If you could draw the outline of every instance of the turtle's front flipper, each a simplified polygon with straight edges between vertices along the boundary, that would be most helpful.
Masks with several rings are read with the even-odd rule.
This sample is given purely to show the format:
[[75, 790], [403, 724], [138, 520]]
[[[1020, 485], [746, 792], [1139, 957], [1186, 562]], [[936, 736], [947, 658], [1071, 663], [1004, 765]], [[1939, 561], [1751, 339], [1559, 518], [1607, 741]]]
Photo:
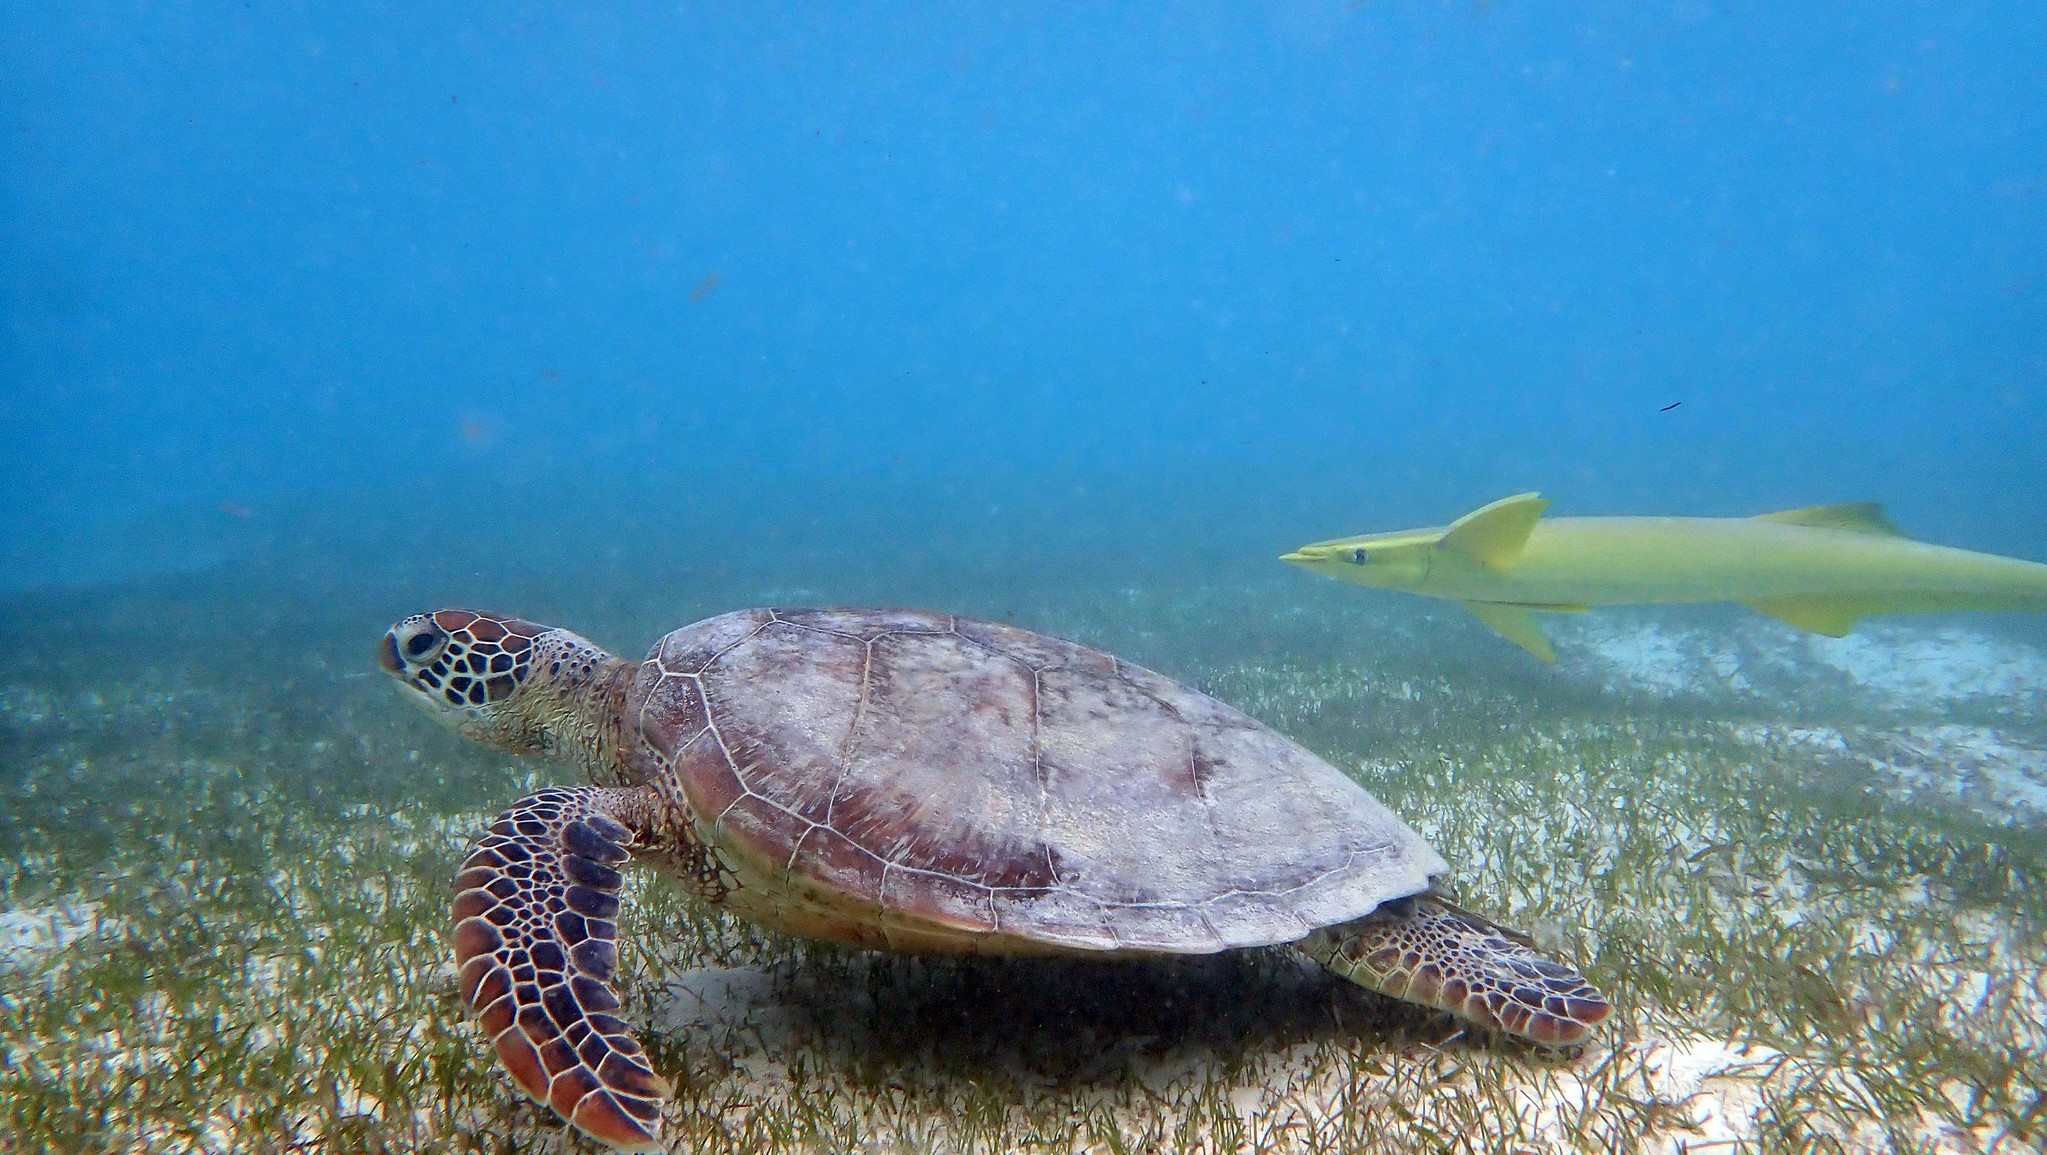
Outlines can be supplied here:
[[1359, 985], [1398, 998], [1445, 1010], [1481, 1025], [1555, 1046], [1581, 1042], [1613, 1009], [1601, 992], [1575, 971], [1540, 955], [1523, 939], [1428, 893], [1390, 902], [1361, 919], [1322, 929], [1297, 944], [1304, 952]]
[[628, 817], [645, 808], [638, 790], [550, 789], [526, 798], [503, 814], [476, 843], [457, 877], [453, 937], [462, 995], [492, 1041], [501, 1064], [527, 1093], [594, 1138], [627, 1150], [658, 1150], [663, 1102], [671, 1088], [653, 1069], [625, 1023], [607, 1013], [621, 1006], [609, 984], [616, 964], [617, 864], [627, 859], [634, 833], [613, 816]]

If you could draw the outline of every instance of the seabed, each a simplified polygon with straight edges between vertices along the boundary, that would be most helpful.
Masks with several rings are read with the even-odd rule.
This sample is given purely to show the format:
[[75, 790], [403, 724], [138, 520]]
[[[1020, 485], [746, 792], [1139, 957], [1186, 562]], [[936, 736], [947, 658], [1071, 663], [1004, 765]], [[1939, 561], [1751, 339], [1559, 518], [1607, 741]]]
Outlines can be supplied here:
[[[666, 886], [636, 874], [621, 935], [627, 1016], [678, 1089], [667, 1132], [676, 1152], [2043, 1151], [2047, 1119], [2047, 648], [1997, 619], [1881, 623], [1838, 643], [1735, 613], [1606, 611], [1550, 624], [1562, 661], [1544, 668], [1446, 608], [1286, 579], [1182, 590], [1156, 583], [997, 597], [935, 589], [913, 599], [1098, 643], [1231, 701], [1325, 755], [1405, 816], [1450, 859], [1462, 898], [1579, 964], [1617, 1003], [1611, 1026], [1572, 1053], [1533, 1049], [1355, 989], [1276, 950], [1149, 964], [900, 959], [809, 945], [693, 908]], [[405, 1152], [596, 1151], [513, 1090], [462, 1013], [444, 940], [449, 884], [464, 843], [502, 806], [567, 770], [504, 759], [445, 735], [370, 673], [369, 646], [388, 620], [430, 604], [235, 594], [197, 579], [7, 605], [0, 621], [15, 661], [0, 682], [0, 1151]], [[571, 626], [632, 655], [673, 625], [744, 604], [909, 601], [757, 586], [662, 599], [637, 591], [496, 588], [475, 600]]]

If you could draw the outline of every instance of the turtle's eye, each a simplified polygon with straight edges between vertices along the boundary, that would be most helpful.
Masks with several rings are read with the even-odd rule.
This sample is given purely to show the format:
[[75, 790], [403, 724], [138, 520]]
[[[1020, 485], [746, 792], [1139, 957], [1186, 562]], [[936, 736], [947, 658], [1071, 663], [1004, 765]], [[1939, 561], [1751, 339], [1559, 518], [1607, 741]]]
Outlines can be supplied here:
[[1363, 565], [1371, 562], [1371, 556], [1368, 550], [1363, 548], [1357, 548], [1352, 554], [1350, 559], [1353, 564]]
[[442, 643], [445, 637], [435, 630], [429, 629], [414, 635], [403, 643], [404, 651], [408, 658], [415, 662], [424, 662]]

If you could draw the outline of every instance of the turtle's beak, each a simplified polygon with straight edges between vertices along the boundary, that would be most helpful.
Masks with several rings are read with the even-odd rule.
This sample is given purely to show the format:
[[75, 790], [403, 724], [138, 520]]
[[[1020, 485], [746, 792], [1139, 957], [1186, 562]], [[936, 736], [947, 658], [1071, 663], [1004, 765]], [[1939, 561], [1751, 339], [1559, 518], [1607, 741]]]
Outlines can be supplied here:
[[403, 673], [404, 664], [400, 656], [394, 634], [388, 632], [377, 648], [377, 657], [379, 665], [386, 671], [393, 674]]

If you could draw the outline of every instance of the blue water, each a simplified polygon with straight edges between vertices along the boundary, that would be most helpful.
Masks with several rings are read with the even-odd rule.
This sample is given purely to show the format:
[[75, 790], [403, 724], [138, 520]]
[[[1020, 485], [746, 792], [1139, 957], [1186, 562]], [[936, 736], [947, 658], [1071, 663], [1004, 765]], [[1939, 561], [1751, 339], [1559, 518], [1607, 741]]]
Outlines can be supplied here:
[[762, 557], [798, 539], [892, 557], [968, 554], [1021, 579], [1052, 562], [1260, 567], [1301, 540], [1441, 521], [1505, 493], [1539, 488], [1564, 512], [1735, 514], [1830, 501], [1883, 500], [1906, 530], [1936, 541], [2047, 559], [2039, 446], [2047, 436], [2047, 9], [2035, 5], [1334, 3], [1122, 4], [1075, 12], [990, 6], [65, 4], [10, 7], [1, 37], [0, 587], [18, 591], [262, 565], [462, 582], [486, 541], [564, 574], [608, 549]]
[[[1497, 497], [1539, 489], [1558, 513], [1725, 515], [1873, 500], [1917, 538], [2047, 562], [2047, 3], [1274, 0], [1083, 5], [15, 0], [0, 4], [0, 1150], [515, 1147], [556, 1133], [459, 1024], [442, 937], [461, 845], [524, 792], [582, 776], [442, 733], [379, 672], [371, 647], [405, 614], [466, 605], [571, 628], [630, 660], [672, 628], [749, 605], [912, 606], [1003, 620], [1086, 643], [1215, 693], [1333, 761], [1438, 843], [1473, 909], [1556, 941], [1622, 1008], [1575, 1069], [1276, 970], [1094, 969], [835, 961], [658, 896], [628, 913], [634, 1026], [681, 1091], [670, 1135], [829, 1149], [816, 1110], [922, 1149], [1029, 1143], [1096, 1150], [1109, 1112], [1178, 1119], [1114, 1145], [1400, 1143], [1410, 1135], [1525, 1148], [1496, 1123], [1548, 1119], [1581, 1143], [1707, 1142], [1685, 1119], [1741, 1115], [1738, 1096], [1637, 1071], [1659, 1037], [1767, 1044], [1746, 1066], [1797, 1087], [1746, 1127], [1755, 1144], [2020, 1147], [2040, 1140], [2047, 857], [2047, 614], [1869, 621], [1838, 642], [1730, 605], [1546, 616], [1559, 661], [1544, 665], [1454, 606], [1322, 580], [1276, 561], [1306, 541], [1443, 523]], [[767, 983], [803, 967], [808, 1011], [747, 1022], [768, 1068], [687, 1025], [675, 976]], [[1342, 1070], [1341, 1133], [1285, 1121]], [[784, 726], [854, 726], [806, 689]], [[902, 804], [934, 830], [976, 831], [919, 796]], [[1239, 1127], [1244, 1078], [1276, 1095]]]

